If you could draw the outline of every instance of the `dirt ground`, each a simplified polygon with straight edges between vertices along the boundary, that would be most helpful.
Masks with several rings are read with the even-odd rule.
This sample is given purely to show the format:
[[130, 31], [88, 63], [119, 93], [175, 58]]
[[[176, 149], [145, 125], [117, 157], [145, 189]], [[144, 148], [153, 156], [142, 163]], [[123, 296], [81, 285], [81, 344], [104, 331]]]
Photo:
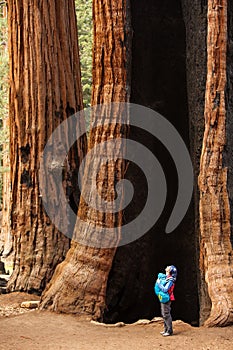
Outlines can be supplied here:
[[179, 350], [215, 350], [219, 349], [224, 350], [233, 350], [233, 327], [219, 328], [194, 328], [180, 321], [174, 321], [174, 335], [170, 337], [162, 337], [159, 332], [162, 330], [162, 319], [156, 318], [151, 322], [144, 320], [132, 325], [125, 325], [121, 323], [116, 325], [106, 325], [94, 323], [89, 320], [69, 315], [65, 315], [48, 312], [35, 310], [24, 309], [20, 307], [21, 301], [35, 300], [39, 297], [33, 297], [23, 293], [11, 293], [13, 294], [0, 295], [0, 349], [15, 350], [37, 350], [41, 349], [52, 350], [89, 350], [93, 349], [98, 350], [150, 350], [154, 349]]

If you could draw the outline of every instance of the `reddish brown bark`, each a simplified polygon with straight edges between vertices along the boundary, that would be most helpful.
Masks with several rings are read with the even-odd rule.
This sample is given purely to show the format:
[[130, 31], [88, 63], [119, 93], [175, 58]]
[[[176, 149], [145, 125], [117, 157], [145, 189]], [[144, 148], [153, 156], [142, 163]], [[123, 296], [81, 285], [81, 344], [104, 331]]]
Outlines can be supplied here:
[[[48, 138], [56, 127], [65, 119], [82, 107], [82, 103], [77, 35], [74, 1], [60, 0], [23, 0], [8, 0], [9, 13], [8, 15], [9, 31], [10, 73], [10, 151], [12, 193], [10, 203], [11, 207], [11, 227], [13, 239], [14, 259], [14, 271], [9, 282], [8, 289], [12, 291], [19, 290], [41, 292], [50, 279], [57, 264], [63, 260], [69, 247], [69, 239], [59, 232], [44, 212], [40, 195], [38, 174], [40, 158]], [[71, 171], [68, 175], [72, 177], [74, 161], [78, 157], [73, 152], [69, 159]], [[79, 144], [79, 151], [86, 145]]]
[[[98, 319], [102, 318], [105, 306], [106, 286], [109, 273], [115, 252], [115, 248], [95, 248], [90, 246], [95, 230], [90, 227], [99, 228], [120, 226], [122, 221], [122, 213], [113, 214], [113, 213], [104, 214], [89, 207], [82, 197], [79, 209], [79, 217], [83, 220], [84, 224], [77, 223], [75, 230], [75, 240], [82, 240], [83, 244], [74, 242], [64, 262], [58, 266], [52, 279], [42, 298], [42, 307], [63, 312], [80, 313], [84, 312]], [[92, 106], [101, 103], [129, 101], [130, 42], [131, 40], [129, 8], [129, 0], [119, 0], [94, 0], [93, 6], [94, 26], [94, 57]], [[101, 113], [91, 115], [93, 119], [97, 118], [101, 122], [107, 122], [112, 121], [110, 125], [92, 129], [90, 133], [89, 149], [94, 149], [94, 154], [91, 160], [86, 164], [83, 188], [83, 194], [89, 196], [91, 200], [96, 203], [99, 199], [92, 195], [92, 187], [97, 185], [91, 181], [91, 175], [98, 167], [101, 161], [101, 156], [95, 149], [100, 142], [126, 136], [127, 128], [121, 128], [121, 120], [118, 108], [107, 106], [102, 109], [106, 118], [105, 120]], [[122, 160], [108, 162], [98, 174], [98, 192], [103, 199], [111, 202], [115, 195], [115, 182], [124, 176], [124, 164]], [[106, 146], [104, 155], [108, 158], [112, 153], [122, 156], [122, 150]], [[116, 244], [120, 236], [120, 227], [117, 235], [109, 239]], [[105, 244], [109, 243], [104, 236]]]
[[232, 248], [230, 240], [230, 213], [229, 200], [227, 190], [227, 169], [223, 167], [223, 153], [226, 142], [226, 108], [225, 103], [226, 69], [227, 29], [227, 0], [209, 0], [208, 5], [208, 28], [207, 49], [208, 53], [206, 93], [205, 102], [205, 128], [202, 151], [200, 166], [199, 185], [200, 191], [200, 268], [204, 275], [208, 288], [208, 292], [212, 303], [211, 312], [209, 317], [205, 324], [209, 326], [224, 326], [233, 323], [233, 281], [232, 277], [233, 273]]

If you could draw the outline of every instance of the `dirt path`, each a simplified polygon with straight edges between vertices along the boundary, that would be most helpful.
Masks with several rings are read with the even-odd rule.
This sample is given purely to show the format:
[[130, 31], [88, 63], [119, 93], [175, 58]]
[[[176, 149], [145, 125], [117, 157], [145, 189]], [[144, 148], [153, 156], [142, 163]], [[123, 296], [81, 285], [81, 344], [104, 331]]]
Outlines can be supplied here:
[[[154, 349], [179, 350], [215, 350], [219, 349], [224, 350], [233, 350], [233, 327], [207, 329], [202, 327], [198, 328], [194, 328], [180, 321], [174, 321], [174, 336], [164, 338], [159, 333], [162, 328], [161, 320], [157, 319], [156, 322], [144, 325], [127, 325], [120, 327], [97, 325], [86, 320], [82, 320], [74, 316], [57, 314], [48, 312], [31, 311], [25, 310], [22, 314], [0, 317], [0, 349], [15, 350], [43, 350], [92, 350], [150, 350]], [[10, 303], [6, 303], [3, 296], [0, 296], [0, 307], [9, 307]]]

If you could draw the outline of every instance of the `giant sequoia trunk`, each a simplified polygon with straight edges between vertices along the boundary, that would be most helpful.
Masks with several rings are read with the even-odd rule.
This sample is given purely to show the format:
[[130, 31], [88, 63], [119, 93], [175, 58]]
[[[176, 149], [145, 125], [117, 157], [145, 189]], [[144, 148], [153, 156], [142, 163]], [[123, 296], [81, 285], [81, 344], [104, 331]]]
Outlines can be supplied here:
[[209, 296], [212, 304], [210, 316], [205, 324], [211, 326], [221, 325], [227, 325], [233, 323], [233, 270], [230, 217], [230, 207], [227, 186], [227, 168], [223, 164], [223, 154], [226, 143], [226, 93], [227, 73], [226, 69], [227, 39], [227, 0], [209, 0], [208, 5], [208, 31], [207, 48], [208, 52], [207, 63], [207, 76], [205, 106], [205, 128], [201, 158], [200, 167], [199, 185], [200, 189], [200, 252], [201, 256], [200, 267], [204, 274], [208, 289]]
[[[90, 133], [89, 150], [93, 150], [93, 156], [86, 162], [82, 195], [78, 215], [82, 221], [78, 221], [75, 228], [74, 236], [75, 240], [64, 262], [58, 266], [50, 283], [42, 296], [42, 307], [63, 312], [80, 313], [84, 312], [93, 316], [98, 319], [102, 319], [105, 306], [106, 288], [109, 273], [115, 253], [115, 248], [120, 238], [120, 229], [122, 222], [122, 212], [105, 214], [88, 206], [84, 199], [89, 198], [91, 204], [99, 201], [95, 188], [99, 187], [97, 191], [102, 199], [111, 203], [115, 197], [115, 183], [124, 176], [124, 163], [121, 159], [123, 155], [121, 147], [107, 145], [100, 152], [96, 146], [102, 142], [125, 136], [127, 132], [127, 127], [122, 128], [118, 105], [108, 105], [94, 111], [92, 116], [93, 128]], [[94, 57], [92, 105], [114, 102], [123, 102], [129, 100], [130, 32], [129, 0], [118, 1], [94, 0], [93, 8], [94, 24]], [[116, 235], [109, 238], [104, 233], [106, 227], [110, 228], [119, 227], [116, 231]], [[94, 242], [93, 238], [97, 230], [100, 230], [100, 234]], [[103, 158], [107, 159], [103, 165], [98, 172], [99, 166]], [[127, 114], [123, 121], [127, 123]], [[113, 160], [112, 155], [120, 159]], [[98, 178], [92, 176], [98, 173]], [[95, 127], [98, 122], [101, 126]]]
[[[24, 0], [8, 0], [8, 7], [10, 71], [10, 152], [12, 193], [10, 202], [11, 208], [11, 228], [13, 239], [14, 261], [14, 270], [8, 285], [8, 291], [31, 291], [40, 293], [50, 279], [57, 264], [63, 260], [69, 247], [69, 239], [59, 232], [44, 212], [39, 191], [38, 173], [41, 155], [49, 136], [60, 123], [82, 107], [81, 87], [76, 23], [74, 1], [56, 0]], [[74, 170], [77, 166], [78, 150], [80, 155], [82, 146], [81, 141], [77, 148], [72, 151], [69, 158], [70, 167], [66, 174], [66, 178], [71, 182]]]

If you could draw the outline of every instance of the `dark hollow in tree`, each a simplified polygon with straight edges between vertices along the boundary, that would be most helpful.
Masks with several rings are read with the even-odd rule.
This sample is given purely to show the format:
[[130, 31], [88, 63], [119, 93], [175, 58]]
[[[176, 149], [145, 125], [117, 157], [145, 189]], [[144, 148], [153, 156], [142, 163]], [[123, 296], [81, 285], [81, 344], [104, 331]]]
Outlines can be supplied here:
[[[162, 2], [151, 0], [143, 2], [136, 0], [131, 2], [133, 34], [131, 102], [147, 106], [160, 113], [172, 123], [181, 135], [191, 153], [194, 169], [195, 183], [197, 180], [203, 130], [204, 99], [206, 72], [206, 22], [207, 8], [205, 3], [197, 1], [166, 0]], [[174, 233], [165, 234], [165, 228], [177, 195], [177, 176], [175, 167], [165, 147], [148, 135], [137, 129], [131, 127], [131, 137], [144, 144], [152, 150], [162, 165], [167, 178], [168, 194], [165, 210], [157, 223], [146, 235], [139, 240], [127, 246], [118, 248], [108, 282], [107, 297], [108, 310], [105, 315], [106, 321], [113, 322], [121, 320], [132, 322], [140, 318], [150, 318], [160, 314], [159, 304], [154, 294], [153, 288], [157, 273], [168, 264], [175, 264], [179, 271], [176, 292], [177, 299], [174, 305], [173, 314], [174, 318], [183, 320], [197, 325], [199, 319], [198, 282], [198, 237], [196, 233], [198, 228], [198, 199], [197, 188], [194, 189], [194, 198], [184, 219]], [[147, 188], [139, 170], [135, 165], [131, 165], [127, 174], [129, 179], [135, 183], [137, 194], [133, 204], [125, 213], [126, 220], [132, 219], [141, 207], [140, 203], [145, 202]]]

